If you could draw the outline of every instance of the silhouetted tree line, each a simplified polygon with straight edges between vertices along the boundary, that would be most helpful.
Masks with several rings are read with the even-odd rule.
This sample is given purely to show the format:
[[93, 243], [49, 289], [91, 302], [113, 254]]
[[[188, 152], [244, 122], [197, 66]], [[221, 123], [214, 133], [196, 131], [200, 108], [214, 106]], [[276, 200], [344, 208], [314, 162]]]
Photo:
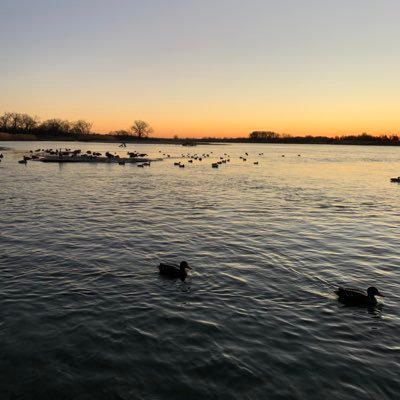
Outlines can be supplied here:
[[330, 137], [320, 136], [313, 136], [309, 135], [305, 136], [293, 136], [285, 134], [280, 134], [270, 131], [252, 131], [249, 136], [249, 140], [253, 142], [278, 143], [316, 144], [342, 144], [365, 145], [400, 145], [400, 141], [398, 135], [389, 135], [373, 136], [366, 133], [363, 133], [359, 135], [350, 135]]
[[33, 117], [27, 114], [11, 112], [7, 112], [0, 116], [0, 132], [3, 132], [11, 134], [33, 134], [40, 138], [61, 137], [79, 137], [83, 135], [88, 135], [91, 131], [92, 123], [82, 120], [71, 122], [67, 120], [57, 119], [49, 119], [42, 122], [41, 123], [38, 117]]

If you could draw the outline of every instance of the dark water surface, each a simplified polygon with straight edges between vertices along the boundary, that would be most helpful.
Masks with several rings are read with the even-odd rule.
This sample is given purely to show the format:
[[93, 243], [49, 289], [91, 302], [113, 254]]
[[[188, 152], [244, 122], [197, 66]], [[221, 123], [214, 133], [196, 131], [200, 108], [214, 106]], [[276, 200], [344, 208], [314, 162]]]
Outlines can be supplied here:
[[[341, 146], [259, 145], [241, 144], [186, 147], [167, 145], [128, 145], [127, 150], [140, 150], [157, 157], [166, 152], [172, 157], [142, 169], [133, 165], [75, 164], [63, 165], [28, 162], [27, 166], [16, 163], [23, 151], [39, 147], [55, 147], [54, 143], [2, 143], [10, 148], [0, 165], [0, 399], [398, 399], [400, 395], [400, 300], [399, 291], [400, 185], [388, 182], [390, 177], [400, 175], [400, 148]], [[375, 284], [386, 296], [375, 309], [345, 307], [337, 302], [332, 290], [339, 284], [364, 288]], [[185, 282], [164, 279], [157, 274], [157, 263], [187, 260], [194, 268]], [[212, 153], [210, 158], [179, 169], [173, 165], [185, 153]], [[116, 144], [64, 144], [57, 147], [120, 151]], [[210, 163], [228, 152], [231, 162], [212, 170]], [[238, 158], [248, 152], [247, 162]]]

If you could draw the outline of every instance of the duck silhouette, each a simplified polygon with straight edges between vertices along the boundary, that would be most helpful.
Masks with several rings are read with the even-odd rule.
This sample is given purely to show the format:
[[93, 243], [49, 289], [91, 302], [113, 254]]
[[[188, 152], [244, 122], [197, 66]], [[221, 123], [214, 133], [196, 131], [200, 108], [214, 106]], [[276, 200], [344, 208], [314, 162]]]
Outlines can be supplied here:
[[369, 287], [366, 294], [363, 290], [356, 289], [344, 288], [339, 287], [335, 292], [338, 296], [338, 300], [343, 303], [347, 305], [373, 306], [377, 304], [377, 301], [375, 297], [376, 296], [386, 297], [380, 293], [376, 287]]
[[191, 269], [191, 268], [186, 261], [182, 261], [179, 266], [180, 267], [173, 265], [162, 263], [161, 262], [158, 268], [159, 268], [160, 275], [163, 275], [170, 278], [179, 278], [183, 281], [184, 281], [187, 275], [187, 269]]

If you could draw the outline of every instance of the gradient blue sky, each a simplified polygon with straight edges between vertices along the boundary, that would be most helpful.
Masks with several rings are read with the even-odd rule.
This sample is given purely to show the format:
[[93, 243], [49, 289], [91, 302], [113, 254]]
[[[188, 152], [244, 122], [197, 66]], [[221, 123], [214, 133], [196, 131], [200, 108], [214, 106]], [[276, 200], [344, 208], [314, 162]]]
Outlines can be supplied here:
[[334, 135], [367, 131], [374, 134], [398, 133], [400, 128], [400, 46], [400, 1], [394, 0], [201, 0], [142, 0], [0, 0], [0, 113], [7, 111], [24, 112], [46, 118], [56, 117], [74, 120], [82, 118], [93, 122], [93, 131], [102, 132], [126, 128], [136, 119], [145, 119], [155, 128], [154, 136], [245, 136], [252, 130], [274, 130], [281, 133]]

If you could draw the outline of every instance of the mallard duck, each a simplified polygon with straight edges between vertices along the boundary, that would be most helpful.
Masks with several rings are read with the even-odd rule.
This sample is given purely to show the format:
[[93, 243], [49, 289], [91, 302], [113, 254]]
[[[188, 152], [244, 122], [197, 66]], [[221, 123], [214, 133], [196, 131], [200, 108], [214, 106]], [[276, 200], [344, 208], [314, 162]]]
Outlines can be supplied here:
[[161, 275], [164, 275], [171, 278], [180, 278], [182, 281], [186, 279], [187, 273], [186, 269], [191, 269], [186, 261], [182, 261], [179, 266], [169, 265], [171, 264], [160, 263], [159, 267], [159, 271]]
[[366, 294], [364, 291], [357, 289], [348, 289], [339, 287], [335, 292], [338, 296], [338, 300], [343, 303], [349, 305], [361, 305], [372, 306], [377, 304], [377, 301], [375, 297], [376, 296], [386, 297], [379, 292], [377, 288], [373, 287], [369, 287]]

